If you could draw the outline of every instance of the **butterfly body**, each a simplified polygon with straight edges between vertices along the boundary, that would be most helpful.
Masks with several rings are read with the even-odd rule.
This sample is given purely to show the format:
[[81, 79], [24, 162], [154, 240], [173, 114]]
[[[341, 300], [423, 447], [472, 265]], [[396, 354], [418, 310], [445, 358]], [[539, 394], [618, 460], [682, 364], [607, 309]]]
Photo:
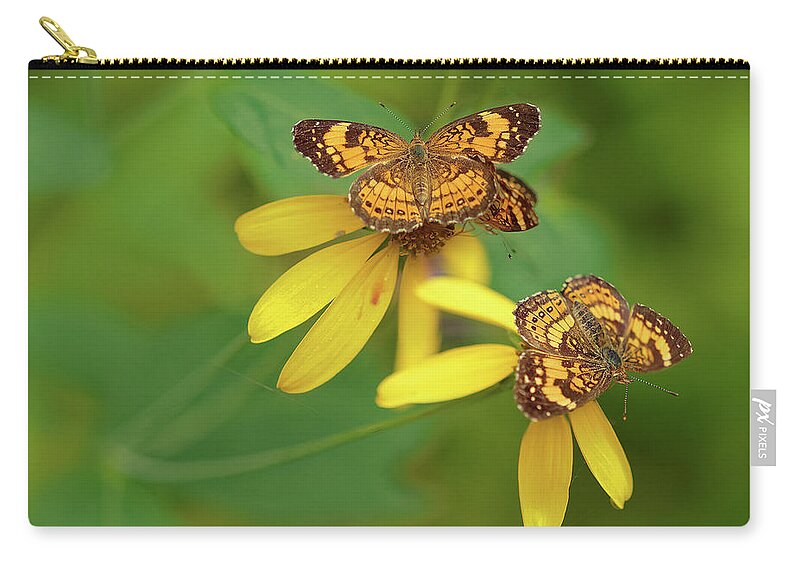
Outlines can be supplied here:
[[419, 132], [417, 133], [411, 143], [411, 155], [417, 163], [424, 163], [426, 158], [427, 154], [425, 147], [420, 138]]
[[365, 124], [311, 119], [298, 122], [293, 129], [294, 146], [322, 172], [333, 177], [345, 176], [363, 168], [368, 167], [351, 185], [348, 197], [352, 209], [372, 229], [394, 233], [410, 232], [427, 223], [453, 225], [484, 215], [495, 200], [498, 194], [494, 162], [509, 162], [523, 153], [529, 140], [541, 128], [538, 108], [529, 104], [516, 104], [488, 110], [455, 121], [438, 130], [425, 142], [417, 132], [410, 142], [387, 130]]
[[607, 346], [602, 349], [601, 353], [607, 365], [612, 371], [617, 373], [624, 372], [624, 368], [622, 366], [622, 360], [618, 352], [614, 349], [608, 346]]
[[566, 281], [561, 291], [544, 291], [519, 302], [515, 311], [516, 323], [525, 345], [516, 370], [515, 398], [521, 411], [534, 421], [569, 412], [600, 395], [615, 382], [626, 384], [631, 382], [628, 372], [647, 372], [666, 368], [688, 356], [692, 350], [691, 344], [675, 325], [651, 309], [639, 304], [630, 309], [624, 298], [613, 286], [596, 276], [576, 276]]
[[430, 177], [431, 173], [428, 167], [428, 154], [424, 144], [421, 139], [419, 133], [416, 133], [414, 138], [410, 144], [408, 165], [409, 179], [411, 189], [420, 211], [421, 217], [427, 217], [427, 208], [429, 201], [431, 184]]

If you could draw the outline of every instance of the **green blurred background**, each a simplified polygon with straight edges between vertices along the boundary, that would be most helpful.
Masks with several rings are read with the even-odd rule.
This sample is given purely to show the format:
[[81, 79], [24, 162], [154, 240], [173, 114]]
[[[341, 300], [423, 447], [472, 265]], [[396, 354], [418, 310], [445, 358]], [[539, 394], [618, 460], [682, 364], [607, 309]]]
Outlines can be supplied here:
[[[629, 421], [621, 422], [623, 388], [614, 387], [599, 399], [628, 455], [634, 474], [634, 495], [623, 511], [614, 510], [577, 451], [566, 525], [741, 525], [749, 517], [748, 416], [749, 364], [749, 81], [736, 79], [652, 79], [650, 75], [701, 75], [695, 71], [613, 72], [631, 80], [576, 79], [577, 72], [544, 72], [545, 80], [306, 79], [333, 72], [260, 72], [256, 75], [303, 75], [305, 79], [218, 79], [236, 71], [197, 72], [205, 78], [191, 81], [129, 78], [142, 72], [91, 71], [88, 75], [127, 75], [127, 80], [57, 80], [30, 79], [29, 138], [29, 516], [35, 525], [519, 525], [516, 454], [526, 423], [508, 391], [444, 409], [425, 418], [301, 458], [292, 458], [300, 445], [415, 412], [380, 410], [373, 405], [375, 385], [391, 371], [396, 333], [395, 306], [357, 359], [327, 385], [307, 395], [290, 396], [274, 391], [277, 374], [309, 324], [262, 345], [249, 345], [244, 334], [249, 311], [268, 284], [307, 252], [272, 258], [251, 255], [239, 245], [232, 227], [237, 216], [268, 201], [301, 194], [345, 193], [352, 179], [335, 180], [322, 176], [292, 148], [290, 127], [301, 118], [359, 120], [407, 134], [376, 102], [381, 101], [415, 125], [424, 125], [452, 101], [459, 103], [439, 124], [485, 108], [524, 101], [540, 106], [544, 126], [522, 157], [507, 167], [538, 190], [540, 226], [521, 235], [481, 236], [492, 262], [492, 286], [515, 300], [559, 285], [569, 275], [594, 272], [612, 282], [632, 303], [643, 302], [671, 318], [693, 342], [694, 354], [679, 366], [646, 378], [681, 393], [677, 400], [638, 384], [631, 387]], [[508, 340], [504, 332], [455, 317], [444, 318], [445, 346]], [[367, 70], [340, 74], [399, 76], [401, 72]]]

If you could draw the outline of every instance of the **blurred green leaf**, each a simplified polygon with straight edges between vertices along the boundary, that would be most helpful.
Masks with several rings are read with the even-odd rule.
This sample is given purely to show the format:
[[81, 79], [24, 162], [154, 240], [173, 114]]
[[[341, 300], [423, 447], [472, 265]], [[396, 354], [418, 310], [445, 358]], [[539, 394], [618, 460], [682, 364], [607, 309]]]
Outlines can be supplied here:
[[92, 129], [85, 121], [73, 120], [65, 114], [55, 112], [33, 97], [29, 104], [28, 138], [29, 142], [29, 167], [28, 171], [29, 191], [32, 195], [79, 191], [83, 190], [88, 185], [103, 179], [109, 175], [111, 168], [111, 158], [108, 148], [108, 134], [98, 129]]
[[320, 80], [321, 89], [300, 90], [290, 81], [270, 81], [268, 91], [257, 85], [241, 85], [231, 89], [219, 89], [212, 93], [212, 105], [215, 111], [232, 132], [246, 144], [245, 151], [250, 166], [265, 185], [271, 200], [306, 194], [345, 194], [351, 181], [333, 179], [323, 175], [306, 159], [295, 150], [292, 141], [292, 127], [301, 120], [313, 118], [356, 121], [372, 124], [381, 124], [392, 118], [374, 101], [324, 80]]
[[[258, 202], [252, 202], [238, 165], [229, 164], [230, 137], [210, 112], [202, 92], [192, 91], [183, 99], [165, 93], [166, 101], [147, 100], [149, 113], [128, 110], [133, 118], [122, 135], [115, 116], [104, 118], [114, 129], [108, 152], [119, 157], [110, 180], [73, 181], [76, 191], [60, 201], [44, 196], [32, 196], [30, 251], [30, 277], [34, 288], [79, 291], [85, 296], [110, 303], [152, 323], [222, 306], [237, 310], [246, 304], [254, 303], [267, 284], [285, 267], [286, 259], [271, 263], [242, 249], [232, 228], [237, 216]], [[33, 157], [31, 164], [52, 173], [54, 169], [43, 157]], [[195, 122], [197, 115], [206, 119]], [[97, 144], [107, 144], [100, 137]]]

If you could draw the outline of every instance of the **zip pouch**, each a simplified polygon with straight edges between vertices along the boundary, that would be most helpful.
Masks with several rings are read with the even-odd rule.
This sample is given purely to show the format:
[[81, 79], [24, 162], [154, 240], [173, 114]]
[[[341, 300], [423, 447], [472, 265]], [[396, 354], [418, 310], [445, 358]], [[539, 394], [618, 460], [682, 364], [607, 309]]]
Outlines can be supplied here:
[[76, 45], [54, 21], [43, 17], [42, 24], [65, 52], [29, 64], [29, 517], [33, 525], [671, 525], [745, 525], [749, 516], [748, 405], [749, 383], [749, 65], [742, 60], [243, 60], [99, 59], [93, 50]]

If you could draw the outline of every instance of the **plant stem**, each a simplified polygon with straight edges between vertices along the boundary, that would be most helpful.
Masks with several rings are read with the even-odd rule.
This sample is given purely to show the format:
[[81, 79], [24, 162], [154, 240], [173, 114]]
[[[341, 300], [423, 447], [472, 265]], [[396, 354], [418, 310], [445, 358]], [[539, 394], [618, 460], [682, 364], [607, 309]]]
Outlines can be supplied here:
[[325, 437], [291, 446], [218, 459], [183, 461], [155, 458], [140, 454], [128, 448], [119, 446], [115, 448], [112, 459], [115, 468], [129, 477], [142, 480], [161, 482], [180, 482], [202, 480], [233, 476], [284, 464], [352, 442], [386, 430], [401, 426], [433, 414], [468, 403], [478, 401], [505, 390], [511, 384], [505, 380], [494, 386], [469, 397], [422, 408], [414, 412]]
[[165, 422], [176, 414], [176, 410], [183, 408], [190, 401], [203, 392], [213, 379], [215, 374], [222, 368], [243, 348], [247, 345], [248, 335], [243, 333], [236, 336], [214, 355], [205, 365], [189, 374], [177, 383], [173, 387], [121, 428], [115, 438], [120, 441], [125, 441], [126, 445], [135, 447], [145, 440], [155, 425]]

